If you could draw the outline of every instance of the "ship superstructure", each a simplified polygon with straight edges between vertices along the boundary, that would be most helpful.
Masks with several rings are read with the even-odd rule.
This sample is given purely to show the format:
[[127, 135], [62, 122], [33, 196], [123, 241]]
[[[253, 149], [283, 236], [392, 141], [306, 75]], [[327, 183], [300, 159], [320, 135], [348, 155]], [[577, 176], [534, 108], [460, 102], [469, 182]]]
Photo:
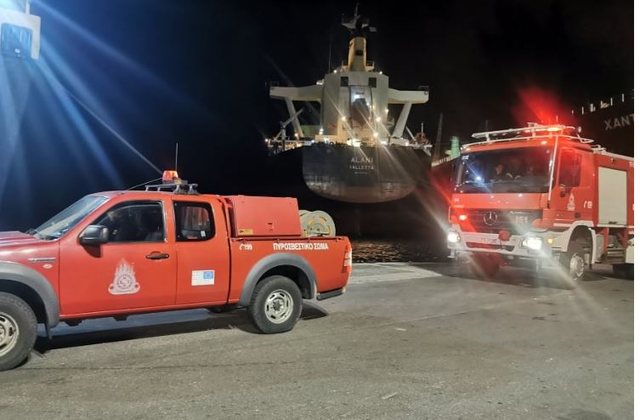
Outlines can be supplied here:
[[[370, 203], [390, 201], [404, 197], [413, 191], [419, 178], [424, 177], [430, 161], [430, 148], [424, 136], [408, 137], [404, 135], [409, 114], [413, 105], [426, 103], [429, 99], [428, 89], [406, 91], [389, 88], [389, 77], [380, 71], [376, 71], [374, 63], [367, 59], [367, 33], [375, 31], [369, 24], [368, 20], [360, 15], [356, 7], [354, 17], [341, 23], [351, 32], [348, 59], [314, 85], [299, 87], [271, 86], [270, 96], [285, 102], [290, 118], [283, 124], [280, 133], [274, 139], [267, 139], [268, 146], [274, 154], [289, 153], [297, 149], [301, 154], [305, 183], [315, 193], [326, 198], [347, 202]], [[303, 109], [296, 109], [296, 102], [315, 102], [320, 104], [320, 120], [317, 125], [303, 127], [298, 117]], [[401, 110], [395, 122], [389, 114], [389, 105], [401, 105]], [[288, 138], [284, 129], [290, 123], [293, 128], [294, 135]]]

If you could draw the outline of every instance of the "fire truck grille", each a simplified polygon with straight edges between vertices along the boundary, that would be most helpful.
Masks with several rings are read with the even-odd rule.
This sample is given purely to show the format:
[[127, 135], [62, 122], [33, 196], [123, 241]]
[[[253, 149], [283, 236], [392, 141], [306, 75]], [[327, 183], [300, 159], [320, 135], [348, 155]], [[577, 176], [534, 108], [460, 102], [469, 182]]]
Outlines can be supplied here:
[[506, 230], [513, 234], [522, 234], [529, 230], [533, 221], [542, 217], [542, 210], [509, 210], [479, 209], [467, 211], [469, 223], [464, 230], [486, 233], [497, 233], [502, 230]]
[[509, 251], [509, 252], [513, 251], [514, 247], [515, 246], [505, 246], [493, 244], [489, 244], [477, 242], [466, 242], [466, 246], [470, 248], [481, 249], [485, 249], [498, 250], [500, 249]]

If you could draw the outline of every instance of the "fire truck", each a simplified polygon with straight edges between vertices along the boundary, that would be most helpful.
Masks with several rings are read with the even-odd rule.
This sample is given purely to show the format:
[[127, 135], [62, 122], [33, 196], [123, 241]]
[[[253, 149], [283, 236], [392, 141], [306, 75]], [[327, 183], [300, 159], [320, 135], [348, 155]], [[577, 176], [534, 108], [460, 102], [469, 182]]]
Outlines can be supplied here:
[[453, 259], [465, 259], [476, 274], [491, 277], [504, 265], [532, 264], [538, 269], [555, 269], [552, 280], [558, 285], [573, 288], [584, 276], [586, 270], [596, 263], [611, 263], [615, 273], [629, 278], [633, 276], [634, 227], [633, 222], [633, 158], [608, 152], [592, 140], [581, 137], [579, 129], [563, 125], [542, 125], [530, 123], [527, 127], [472, 134], [477, 141], [464, 146], [453, 176], [447, 242]]

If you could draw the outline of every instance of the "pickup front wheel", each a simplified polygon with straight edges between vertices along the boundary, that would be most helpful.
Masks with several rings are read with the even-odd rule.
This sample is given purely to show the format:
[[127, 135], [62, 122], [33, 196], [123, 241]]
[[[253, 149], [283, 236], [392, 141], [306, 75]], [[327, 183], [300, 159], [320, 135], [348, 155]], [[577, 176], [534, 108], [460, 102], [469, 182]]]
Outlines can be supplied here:
[[22, 299], [10, 294], [0, 292], [0, 371], [12, 369], [16, 367], [26, 360], [34, 346], [37, 335], [37, 320], [31, 308]]
[[265, 278], [258, 283], [253, 293], [250, 305], [248, 309], [251, 321], [260, 332], [268, 334], [285, 332], [291, 330], [295, 325], [300, 316], [302, 307], [302, 299], [300, 290], [296, 284], [290, 279], [283, 276], [276, 275]]

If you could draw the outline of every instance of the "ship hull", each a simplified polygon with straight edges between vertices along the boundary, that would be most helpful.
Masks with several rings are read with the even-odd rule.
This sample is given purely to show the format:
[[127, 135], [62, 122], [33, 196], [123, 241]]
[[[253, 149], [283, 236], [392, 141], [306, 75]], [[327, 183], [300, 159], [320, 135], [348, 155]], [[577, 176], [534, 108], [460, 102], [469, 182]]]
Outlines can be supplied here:
[[417, 185], [425, 176], [430, 164], [430, 155], [421, 149], [413, 149], [408, 147], [386, 146], [375, 147], [367, 146], [357, 147], [318, 143], [301, 147], [302, 170], [304, 182], [312, 192], [324, 198], [349, 203], [380, 203], [398, 200], [407, 196], [414, 191]]
[[[379, 156], [385, 152], [385, 158], [394, 160], [394, 170], [374, 174], [371, 169], [349, 168], [351, 150], [334, 145], [321, 145], [317, 147], [306, 146], [283, 152], [269, 159], [259, 182], [253, 183], [252, 193], [298, 198], [300, 209], [326, 211], [334, 219], [338, 233], [355, 237], [380, 238], [442, 237], [437, 220], [442, 217], [441, 204], [444, 200], [431, 182], [429, 156], [423, 151], [405, 147], [392, 147], [380, 152], [363, 149], [367, 156]], [[381, 159], [377, 159], [375, 167], [380, 168]], [[330, 156], [320, 161], [316, 161], [321, 156]], [[396, 165], [402, 167], [403, 171], [395, 170]], [[333, 171], [327, 173], [319, 172], [320, 169]], [[391, 164], [384, 160], [381, 165]]]

